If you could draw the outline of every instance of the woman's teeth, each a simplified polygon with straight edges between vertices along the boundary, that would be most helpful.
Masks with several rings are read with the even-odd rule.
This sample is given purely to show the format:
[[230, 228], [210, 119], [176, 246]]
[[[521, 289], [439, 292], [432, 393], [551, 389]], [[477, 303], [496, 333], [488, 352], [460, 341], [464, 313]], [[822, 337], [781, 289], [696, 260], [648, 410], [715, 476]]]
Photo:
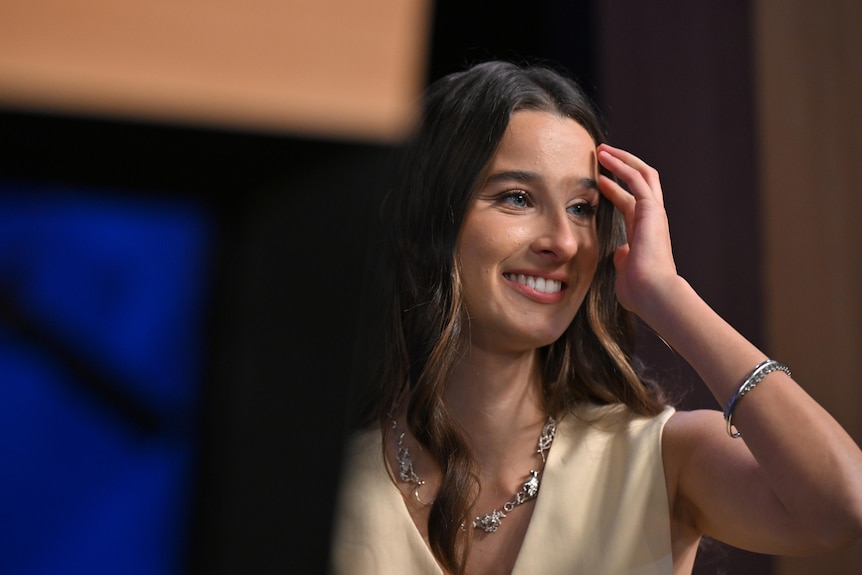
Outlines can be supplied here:
[[505, 277], [510, 280], [527, 286], [536, 290], [537, 291], [547, 293], [555, 293], [560, 291], [562, 287], [562, 282], [555, 280], [532, 276], [527, 276], [523, 274], [504, 274]]

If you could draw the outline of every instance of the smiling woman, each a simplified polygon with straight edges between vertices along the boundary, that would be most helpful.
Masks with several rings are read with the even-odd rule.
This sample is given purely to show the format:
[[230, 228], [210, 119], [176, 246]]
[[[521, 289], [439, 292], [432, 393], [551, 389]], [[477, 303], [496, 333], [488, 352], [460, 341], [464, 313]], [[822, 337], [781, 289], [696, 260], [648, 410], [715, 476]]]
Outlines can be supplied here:
[[[401, 177], [384, 204], [387, 235], [377, 371], [347, 453], [332, 549], [333, 573], [533, 574], [580, 573], [615, 575], [690, 574], [703, 535], [764, 554], [811, 554], [850, 544], [862, 536], [862, 453], [840, 426], [791, 379], [788, 367], [769, 359], [712, 311], [676, 271], [658, 172], [634, 155], [607, 144], [595, 112], [576, 84], [551, 69], [490, 61], [444, 78], [428, 88], [424, 118], [403, 160]], [[638, 316], [695, 368], [724, 410], [680, 411], [667, 402], [660, 383], [643, 378], [634, 350], [634, 319]]]
[[580, 124], [567, 117], [540, 111], [515, 112], [489, 166], [489, 176], [479, 187], [464, 219], [457, 254], [460, 269], [464, 302], [470, 314], [469, 335], [472, 346], [490, 350], [495, 347], [515, 351], [538, 348], [550, 344], [561, 336], [582, 304], [596, 269], [598, 258], [598, 244], [595, 216], [599, 195], [596, 182], [598, 171], [592, 137]]

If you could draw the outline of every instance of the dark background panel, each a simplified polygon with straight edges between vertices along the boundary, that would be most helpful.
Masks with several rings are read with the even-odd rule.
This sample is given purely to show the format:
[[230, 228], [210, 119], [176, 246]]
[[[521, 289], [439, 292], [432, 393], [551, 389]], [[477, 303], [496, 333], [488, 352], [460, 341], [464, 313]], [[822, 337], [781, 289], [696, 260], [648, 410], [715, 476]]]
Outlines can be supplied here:
[[[56, 189], [83, 189], [108, 200], [124, 203], [132, 214], [158, 202], [180, 200], [206, 214], [212, 237], [211, 249], [203, 253], [208, 275], [199, 296], [206, 311], [199, 334], [205, 362], [195, 381], [195, 409], [184, 414], [183, 429], [193, 429], [194, 485], [176, 509], [177, 518], [190, 517], [190, 533], [173, 544], [179, 548], [177, 572], [237, 573], [323, 572], [343, 429], [368, 233], [393, 149], [390, 145], [204, 129], [195, 127], [4, 111], [0, 112], [0, 177], [10, 182]], [[124, 410], [139, 419], [148, 407], [122, 396]], [[104, 403], [119, 402], [104, 385], [93, 393]], [[140, 526], [137, 536], [147, 538], [147, 526]]]

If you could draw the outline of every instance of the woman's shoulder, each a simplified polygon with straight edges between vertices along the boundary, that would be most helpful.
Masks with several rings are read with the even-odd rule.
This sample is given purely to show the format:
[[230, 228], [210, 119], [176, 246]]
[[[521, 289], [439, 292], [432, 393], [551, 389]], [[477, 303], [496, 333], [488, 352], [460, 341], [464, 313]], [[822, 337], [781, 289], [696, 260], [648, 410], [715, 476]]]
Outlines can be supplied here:
[[382, 450], [383, 433], [379, 425], [373, 424], [350, 431], [345, 438], [343, 452], [344, 458], [349, 461], [354, 460], [362, 461], [368, 459], [371, 454], [375, 453], [380, 454]]
[[694, 450], [715, 449], [721, 449], [727, 442], [726, 425], [722, 414], [719, 410], [699, 409], [697, 410], [680, 410], [675, 412], [665, 426], [663, 434], [663, 443], [666, 460], [671, 464], [675, 461], [685, 461]]
[[653, 415], [637, 413], [623, 403], [606, 404], [578, 403], [574, 406], [561, 418], [564, 425], [591, 429], [608, 433], [617, 433], [624, 432], [635, 433], [651, 428], [663, 429], [666, 424], [676, 413], [676, 409], [669, 405], [658, 413]]
[[[379, 427], [375, 426], [353, 432], [347, 439], [343, 450], [340, 471], [341, 475], [340, 490], [342, 502], [342, 506], [349, 508], [359, 502], [367, 503], [369, 501], [388, 497], [392, 484], [390, 473], [383, 453], [382, 432]], [[361, 514], [361, 509], [357, 511]]]
[[718, 410], [706, 409], [698, 409], [696, 410], [679, 410], [675, 411], [665, 427], [666, 442], [673, 444], [679, 443], [684, 444], [724, 439], [726, 428], [722, 413]]

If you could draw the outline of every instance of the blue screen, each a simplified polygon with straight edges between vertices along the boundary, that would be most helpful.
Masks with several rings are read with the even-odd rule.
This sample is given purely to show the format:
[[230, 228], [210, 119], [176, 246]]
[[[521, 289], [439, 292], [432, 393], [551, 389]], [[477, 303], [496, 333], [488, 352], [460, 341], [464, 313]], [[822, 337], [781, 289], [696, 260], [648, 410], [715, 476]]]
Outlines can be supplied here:
[[196, 419], [204, 359], [204, 323], [207, 310], [213, 227], [209, 212], [199, 201], [152, 194], [0, 181], [0, 572], [5, 575], [76, 574], [169, 574], [182, 572], [190, 520]]

